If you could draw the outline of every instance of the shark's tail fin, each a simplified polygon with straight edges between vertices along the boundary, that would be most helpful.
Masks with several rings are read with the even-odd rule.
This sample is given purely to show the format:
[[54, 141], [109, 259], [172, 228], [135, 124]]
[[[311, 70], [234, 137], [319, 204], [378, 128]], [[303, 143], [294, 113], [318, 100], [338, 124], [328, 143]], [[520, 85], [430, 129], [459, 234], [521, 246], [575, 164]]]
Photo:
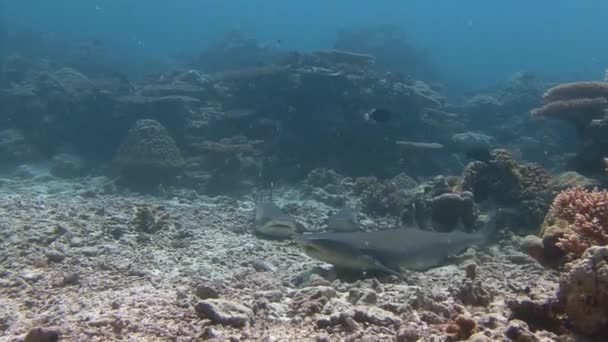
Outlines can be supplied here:
[[500, 238], [500, 234], [503, 229], [519, 215], [519, 213], [516, 209], [512, 208], [498, 208], [489, 214], [489, 219], [484, 225], [481, 231], [484, 236], [485, 243], [492, 243], [498, 241]]

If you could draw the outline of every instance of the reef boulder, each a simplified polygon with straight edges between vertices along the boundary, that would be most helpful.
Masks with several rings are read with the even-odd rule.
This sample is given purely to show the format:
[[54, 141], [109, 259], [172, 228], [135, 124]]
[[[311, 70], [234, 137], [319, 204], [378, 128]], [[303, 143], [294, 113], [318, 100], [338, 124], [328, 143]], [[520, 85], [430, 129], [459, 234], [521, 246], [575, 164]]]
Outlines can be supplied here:
[[582, 257], [566, 266], [567, 272], [563, 273], [560, 280], [560, 286], [558, 292], [558, 299], [574, 328], [585, 335], [596, 335], [608, 331], [608, 246], [595, 246], [586, 250]]

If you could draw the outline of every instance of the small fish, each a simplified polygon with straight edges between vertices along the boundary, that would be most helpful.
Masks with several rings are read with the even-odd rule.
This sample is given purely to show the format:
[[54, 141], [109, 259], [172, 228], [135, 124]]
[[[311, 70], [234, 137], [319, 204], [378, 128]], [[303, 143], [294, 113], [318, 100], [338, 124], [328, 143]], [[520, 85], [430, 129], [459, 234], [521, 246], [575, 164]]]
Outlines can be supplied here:
[[348, 208], [342, 208], [333, 215], [328, 218], [327, 227], [328, 230], [338, 232], [350, 232], [358, 230], [358, 225], [357, 214], [355, 210]]
[[384, 123], [388, 122], [391, 118], [391, 113], [389, 110], [385, 109], [380, 109], [374, 108], [368, 112], [364, 113], [363, 117], [364, 117], [365, 122], [366, 121], [377, 123]]
[[256, 206], [253, 228], [255, 233], [271, 238], [280, 239], [286, 239], [306, 230], [304, 227], [292, 217], [282, 212], [273, 202], [263, 202]]

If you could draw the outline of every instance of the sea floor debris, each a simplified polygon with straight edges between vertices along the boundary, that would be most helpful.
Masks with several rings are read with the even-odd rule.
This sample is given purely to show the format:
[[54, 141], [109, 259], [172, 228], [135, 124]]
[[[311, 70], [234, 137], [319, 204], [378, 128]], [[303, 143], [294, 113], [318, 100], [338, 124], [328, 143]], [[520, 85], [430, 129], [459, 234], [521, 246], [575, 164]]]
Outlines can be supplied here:
[[[555, 340], [557, 336], [520, 319], [526, 316], [512, 317], [513, 303], [541, 302], [555, 296], [559, 283], [558, 272], [544, 268], [516, 248], [517, 238], [484, 252], [469, 251], [458, 262], [424, 272], [410, 272], [403, 281], [389, 275], [359, 279], [340, 276], [329, 266], [310, 259], [292, 241], [270, 241], [257, 238], [242, 228], [251, 226], [253, 204], [245, 200], [176, 194], [168, 199], [99, 191], [108, 179], [100, 178], [74, 181], [49, 178], [44, 181], [27, 180], [4, 183], [0, 189], [0, 329], [1, 340], [17, 340], [29, 334], [59, 334], [65, 341], [156, 340], [189, 341], [203, 339], [241, 341], [366, 341], [465, 340], [471, 336], [478, 340], [497, 340], [525, 336], [532, 340]], [[170, 224], [143, 234], [133, 223], [133, 207], [160, 208], [170, 215]]]

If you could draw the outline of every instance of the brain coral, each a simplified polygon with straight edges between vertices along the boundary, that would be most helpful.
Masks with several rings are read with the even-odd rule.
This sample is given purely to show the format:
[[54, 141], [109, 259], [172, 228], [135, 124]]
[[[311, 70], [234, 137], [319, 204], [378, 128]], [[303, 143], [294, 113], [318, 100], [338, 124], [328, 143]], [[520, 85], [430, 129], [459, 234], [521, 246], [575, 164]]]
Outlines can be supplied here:
[[118, 150], [115, 157], [115, 161], [124, 171], [169, 173], [177, 170], [183, 166], [184, 162], [179, 149], [165, 127], [157, 121], [148, 119], [143, 119], [137, 121], [129, 131], [127, 136]]

